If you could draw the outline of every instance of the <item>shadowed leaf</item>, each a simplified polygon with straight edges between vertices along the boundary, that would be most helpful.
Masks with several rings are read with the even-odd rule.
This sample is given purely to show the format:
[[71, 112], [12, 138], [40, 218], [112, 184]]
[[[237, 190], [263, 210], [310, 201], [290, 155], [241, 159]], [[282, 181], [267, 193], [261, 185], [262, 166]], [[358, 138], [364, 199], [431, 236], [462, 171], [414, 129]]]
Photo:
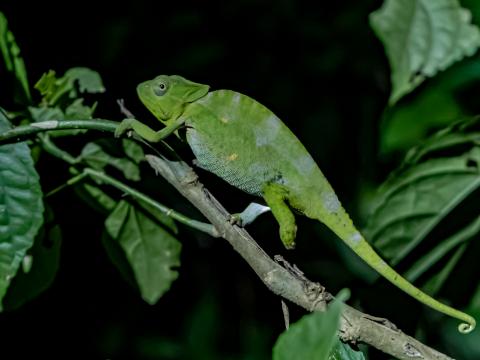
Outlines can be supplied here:
[[473, 147], [472, 149], [458, 156], [428, 159], [400, 172], [383, 186], [383, 190], [377, 197], [375, 206], [365, 229], [365, 235], [381, 252], [388, 259], [395, 265], [424, 239], [441, 220], [445, 218], [448, 214], [468, 196], [480, 187], [480, 168], [471, 166], [472, 161], [480, 165], [480, 147]]
[[364, 354], [360, 351], [355, 351], [348, 345], [339, 341], [338, 341], [336, 345], [330, 354], [328, 358], [328, 360], [365, 360], [365, 358]]
[[0, 50], [4, 60], [7, 71], [13, 74], [17, 81], [16, 85], [18, 84], [23, 94], [22, 95], [28, 102], [31, 100], [31, 96], [27, 76], [25, 65], [23, 59], [20, 54], [20, 50], [11, 31], [8, 30], [8, 21], [2, 12], [0, 12]]
[[471, 15], [469, 11], [461, 7], [457, 0], [438, 0], [434, 1], [424, 0], [386, 0], [381, 8], [370, 15], [370, 24], [384, 45], [391, 67], [392, 90], [389, 102], [393, 104], [403, 96], [411, 91], [426, 79], [445, 69], [455, 62], [466, 56], [472, 56], [480, 45], [480, 33], [477, 27], [471, 24]]
[[136, 181], [140, 180], [140, 171], [137, 164], [131, 160], [126, 158], [121, 158], [115, 157], [111, 155], [106, 152], [98, 145], [94, 143], [88, 143], [83, 149], [81, 153], [81, 158], [85, 161], [92, 167], [96, 169], [102, 169], [108, 165], [112, 166], [122, 172], [127, 179], [131, 180]]
[[167, 231], [154, 220], [125, 201], [120, 201], [117, 206], [107, 219], [105, 225], [107, 233], [120, 244], [132, 269], [143, 299], [150, 304], [155, 304], [160, 297], [169, 289], [172, 283], [178, 276], [178, 272], [174, 269], [180, 266], [180, 258], [181, 244]]
[[329, 307], [326, 312], [316, 312], [304, 316], [298, 321], [290, 326], [290, 328], [281, 334], [274, 345], [273, 352], [273, 360], [288, 360], [321, 359], [327, 359], [331, 351], [337, 340], [337, 334], [342, 306], [341, 300], [335, 300]]
[[[42, 193], [39, 182], [39, 178], [33, 163], [28, 146], [24, 143], [18, 143], [9, 145], [0, 146], [0, 303], [3, 298], [27, 251], [33, 244], [34, 239], [43, 221], [43, 210]], [[0, 133], [11, 128], [9, 122], [0, 109]]]

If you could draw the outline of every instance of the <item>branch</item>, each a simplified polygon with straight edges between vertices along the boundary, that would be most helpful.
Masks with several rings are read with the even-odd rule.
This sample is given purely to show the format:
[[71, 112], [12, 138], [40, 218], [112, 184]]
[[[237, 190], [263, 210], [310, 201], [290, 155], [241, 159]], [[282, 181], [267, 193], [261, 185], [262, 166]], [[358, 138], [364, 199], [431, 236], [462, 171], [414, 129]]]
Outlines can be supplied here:
[[[247, 262], [269, 289], [274, 293], [300, 306], [309, 311], [325, 311], [327, 303], [334, 298], [320, 284], [310, 281], [297, 269], [293, 271], [273, 261], [244, 229], [229, 223], [229, 214], [205, 187], [198, 181], [198, 177], [190, 167], [184, 162], [174, 162], [147, 154], [147, 160], [154, 169], [181, 193], [185, 197], [215, 226], [217, 230]], [[340, 328], [340, 336], [342, 340], [355, 343], [360, 342], [366, 343], [401, 360], [423, 359], [428, 360], [446, 360], [451, 358], [425, 345], [404, 333], [387, 320], [374, 317], [363, 313], [345, 304], [342, 316]]]
[[114, 132], [119, 123], [114, 121], [97, 119], [92, 119], [90, 120], [52, 120], [32, 123], [25, 126], [19, 126], [0, 134], [0, 145], [11, 143], [19, 142], [42, 132], [58, 130], [77, 129], [96, 130]]

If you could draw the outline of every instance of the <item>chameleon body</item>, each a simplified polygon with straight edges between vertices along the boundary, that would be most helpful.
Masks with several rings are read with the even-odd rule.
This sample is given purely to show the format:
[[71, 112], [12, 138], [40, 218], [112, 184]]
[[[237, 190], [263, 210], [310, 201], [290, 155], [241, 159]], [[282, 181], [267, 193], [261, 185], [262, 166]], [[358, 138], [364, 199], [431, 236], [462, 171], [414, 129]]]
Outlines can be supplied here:
[[234, 186], [251, 194], [263, 197], [279, 224], [281, 240], [287, 248], [293, 248], [296, 231], [295, 219], [292, 209], [310, 218], [320, 221], [328, 227], [371, 267], [396, 286], [421, 302], [439, 311], [463, 321], [459, 326], [460, 332], [467, 333], [475, 328], [475, 318], [439, 302], [412, 285], [387, 264], [372, 248], [356, 228], [324, 175], [303, 145], [281, 120], [265, 106], [245, 95], [229, 90], [210, 91], [208, 86], [189, 81], [179, 76], [167, 76], [163, 75], [139, 85], [137, 91], [142, 102], [167, 127], [157, 132], [134, 119], [126, 119], [117, 127], [117, 136], [131, 129], [148, 141], [159, 141], [182, 126], [187, 126], [186, 137], [200, 167], [212, 172]]

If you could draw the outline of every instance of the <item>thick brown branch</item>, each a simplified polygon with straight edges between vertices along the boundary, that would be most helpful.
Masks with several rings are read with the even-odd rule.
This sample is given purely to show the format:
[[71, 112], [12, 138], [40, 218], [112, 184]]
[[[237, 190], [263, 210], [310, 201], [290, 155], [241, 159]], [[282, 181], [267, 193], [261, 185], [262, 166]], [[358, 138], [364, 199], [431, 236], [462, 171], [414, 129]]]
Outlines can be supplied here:
[[[178, 161], [174, 162], [156, 157], [151, 155], [147, 155], [147, 160], [154, 169], [169, 182], [199, 210], [216, 228], [219, 234], [230, 243], [237, 252], [243, 257], [264, 283], [272, 292], [310, 311], [322, 311], [326, 309], [327, 304], [333, 297], [319, 284], [308, 280], [301, 272], [289, 270], [271, 259], [245, 230], [229, 223], [229, 214], [223, 207], [199, 181], [197, 176], [187, 164]], [[440, 359], [445, 360], [451, 358], [425, 345], [413, 338], [403, 333], [387, 320], [373, 317], [346, 305], [343, 312], [339, 335], [342, 340], [354, 343], [362, 342], [370, 345], [401, 360], [423, 359], [427, 360]]]

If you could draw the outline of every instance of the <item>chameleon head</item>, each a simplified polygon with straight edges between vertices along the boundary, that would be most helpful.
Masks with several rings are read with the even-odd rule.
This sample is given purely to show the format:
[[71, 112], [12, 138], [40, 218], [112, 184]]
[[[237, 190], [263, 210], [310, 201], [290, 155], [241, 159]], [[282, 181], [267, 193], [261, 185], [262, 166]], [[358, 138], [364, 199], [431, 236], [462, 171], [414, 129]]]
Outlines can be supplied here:
[[178, 118], [181, 114], [186, 104], [197, 100], [207, 94], [209, 90], [209, 86], [193, 82], [177, 75], [161, 75], [151, 80], [145, 81], [137, 86], [137, 92], [140, 99], [149, 110], [153, 113], [155, 117], [162, 121], [165, 121]]

